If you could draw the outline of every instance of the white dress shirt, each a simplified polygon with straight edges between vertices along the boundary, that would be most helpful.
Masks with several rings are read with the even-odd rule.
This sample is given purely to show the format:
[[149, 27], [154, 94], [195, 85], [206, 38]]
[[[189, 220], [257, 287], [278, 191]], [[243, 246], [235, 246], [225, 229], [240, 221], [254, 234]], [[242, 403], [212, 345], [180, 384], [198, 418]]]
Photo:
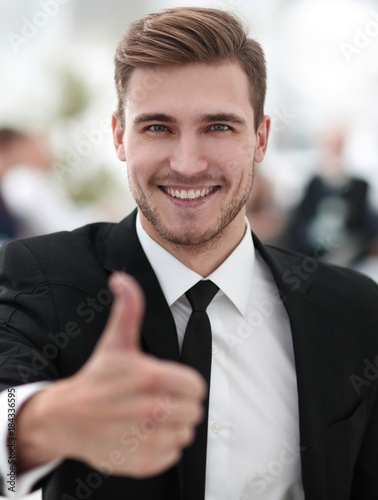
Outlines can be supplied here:
[[[260, 256], [256, 255], [249, 226], [246, 220], [247, 229], [242, 241], [222, 264], [206, 278], [214, 282], [220, 289], [206, 310], [212, 327], [213, 350], [210, 388], [206, 482], [206, 500], [247, 500], [255, 498], [262, 500], [300, 500], [304, 498], [301, 477], [297, 386], [291, 333], [289, 320], [270, 270]], [[180, 348], [192, 309], [184, 293], [203, 277], [188, 268], [148, 236], [137, 217], [137, 233], [144, 251], [155, 273], [175, 320]]]
[[[206, 482], [206, 500], [300, 500], [304, 498], [301, 477], [297, 385], [291, 334], [288, 316], [282, 303], [274, 280], [268, 267], [254, 248], [249, 225], [246, 221], [247, 228], [244, 238], [227, 259], [208, 277], [220, 288], [207, 310], [212, 329], [213, 349], [210, 390]], [[191, 311], [185, 292], [203, 278], [185, 266], [148, 236], [137, 217], [137, 235], [156, 275], [174, 318], [180, 347]], [[7, 493], [10, 497], [17, 498], [27, 493], [29, 487], [58, 463], [54, 462], [19, 476], [15, 495]], [[40, 383], [23, 385], [19, 390], [28, 392], [29, 396], [44, 386]], [[0, 449], [0, 471], [6, 470], [7, 450], [3, 443]], [[0, 435], [4, 443], [6, 422], [0, 414]]]

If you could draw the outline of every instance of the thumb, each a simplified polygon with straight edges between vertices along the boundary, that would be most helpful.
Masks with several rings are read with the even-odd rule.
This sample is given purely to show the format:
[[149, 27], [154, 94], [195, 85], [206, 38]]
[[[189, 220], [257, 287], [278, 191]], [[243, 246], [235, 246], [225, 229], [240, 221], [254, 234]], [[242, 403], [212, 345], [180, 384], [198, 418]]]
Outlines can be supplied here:
[[104, 332], [97, 346], [98, 350], [123, 350], [132, 351], [139, 350], [139, 343], [140, 331], [144, 308], [144, 300], [142, 290], [135, 280], [126, 274], [121, 272], [116, 272], [110, 277], [109, 284], [111, 290], [114, 294], [114, 301], [108, 322]]

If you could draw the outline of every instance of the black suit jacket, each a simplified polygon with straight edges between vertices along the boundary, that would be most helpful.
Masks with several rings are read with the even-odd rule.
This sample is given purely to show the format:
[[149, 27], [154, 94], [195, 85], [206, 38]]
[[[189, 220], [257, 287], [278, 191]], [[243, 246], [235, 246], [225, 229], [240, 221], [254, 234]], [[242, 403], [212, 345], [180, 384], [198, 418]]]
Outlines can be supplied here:
[[[289, 317], [292, 331], [298, 387], [302, 477], [307, 500], [373, 500], [378, 498], [378, 399], [377, 394], [378, 366], [377, 287], [369, 279], [350, 270], [326, 265], [308, 257], [277, 248], [263, 246], [255, 237], [255, 246], [272, 270]], [[142, 329], [142, 344], [145, 351], [161, 358], [179, 361], [179, 350], [174, 321], [155, 275], [135, 234], [135, 212], [118, 224], [102, 223], [89, 225], [77, 230], [7, 243], [2, 249], [0, 264], [0, 389], [40, 380], [54, 380], [74, 374], [88, 359], [105, 326], [111, 305], [111, 295], [106, 283], [112, 270], [123, 270], [135, 277], [143, 288], [146, 298], [146, 312]], [[52, 499], [179, 500], [181, 495], [177, 466], [154, 478], [142, 480], [104, 475], [76, 461], [67, 460], [43, 481], [45, 499]]]

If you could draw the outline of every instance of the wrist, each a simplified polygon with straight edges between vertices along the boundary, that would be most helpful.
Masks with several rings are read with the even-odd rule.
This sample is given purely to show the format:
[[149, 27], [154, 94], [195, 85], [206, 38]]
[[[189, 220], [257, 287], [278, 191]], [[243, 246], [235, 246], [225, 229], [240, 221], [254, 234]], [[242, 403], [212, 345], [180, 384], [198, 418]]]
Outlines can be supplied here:
[[[17, 441], [17, 473], [24, 472], [30, 469], [39, 466], [57, 459], [63, 459], [68, 457], [68, 440], [60, 439], [59, 437], [62, 431], [64, 417], [59, 410], [59, 404], [60, 394], [62, 390], [61, 382], [56, 382], [46, 388], [41, 390], [32, 396], [18, 409], [16, 417]], [[53, 431], [58, 428], [59, 432]], [[61, 415], [62, 420], [58, 419]]]

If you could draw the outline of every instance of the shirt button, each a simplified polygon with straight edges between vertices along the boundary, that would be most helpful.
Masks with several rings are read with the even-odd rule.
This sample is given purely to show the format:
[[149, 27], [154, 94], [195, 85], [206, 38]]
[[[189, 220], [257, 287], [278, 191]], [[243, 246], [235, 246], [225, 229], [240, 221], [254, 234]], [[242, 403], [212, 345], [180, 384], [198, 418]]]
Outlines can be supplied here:
[[217, 351], [217, 347], [213, 344], [212, 345], [212, 355], [215, 355]]
[[216, 422], [211, 425], [211, 430], [216, 434], [218, 434], [222, 431], [222, 427], [221, 423], [217, 422]]

